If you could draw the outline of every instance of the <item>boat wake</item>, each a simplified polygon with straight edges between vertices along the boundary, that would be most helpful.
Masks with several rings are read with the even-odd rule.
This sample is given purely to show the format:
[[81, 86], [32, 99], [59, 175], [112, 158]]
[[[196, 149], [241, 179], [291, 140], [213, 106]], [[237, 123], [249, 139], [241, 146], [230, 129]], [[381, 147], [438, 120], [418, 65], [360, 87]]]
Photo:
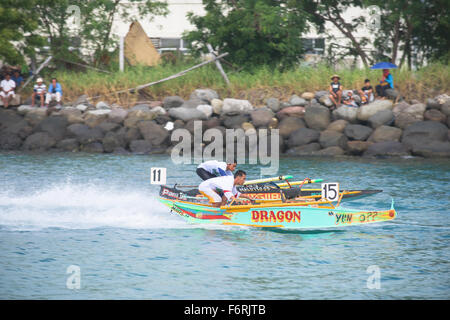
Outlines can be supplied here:
[[29, 194], [14, 194], [4, 191], [0, 193], [0, 227], [10, 230], [37, 230], [49, 228], [87, 229], [103, 227], [111, 227], [135, 229], [175, 228], [193, 228], [179, 217], [170, 214], [168, 208], [160, 203], [157, 199], [157, 193], [146, 190], [122, 190], [119, 186], [109, 187], [91, 184], [76, 184], [68, 183], [46, 187], [42, 190]]

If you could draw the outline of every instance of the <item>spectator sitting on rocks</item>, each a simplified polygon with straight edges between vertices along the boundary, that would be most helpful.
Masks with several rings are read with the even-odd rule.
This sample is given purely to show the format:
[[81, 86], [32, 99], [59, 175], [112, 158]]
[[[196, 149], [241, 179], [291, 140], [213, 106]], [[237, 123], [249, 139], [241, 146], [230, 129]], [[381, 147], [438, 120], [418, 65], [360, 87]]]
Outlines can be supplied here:
[[62, 88], [60, 84], [61, 83], [58, 83], [56, 78], [52, 78], [52, 82], [50, 84], [48, 89], [48, 93], [46, 95], [46, 100], [45, 102], [47, 107], [54, 98], [57, 102], [58, 106], [60, 106], [60, 104], [62, 96]]
[[21, 76], [19, 71], [17, 70], [15, 70], [12, 79], [15, 83], [16, 85], [16, 89], [17, 89], [21, 86], [24, 81], [23, 77]]
[[42, 78], [38, 78], [35, 85], [34, 86], [32, 97], [32, 105], [30, 106], [34, 107], [36, 98], [40, 100], [41, 104], [41, 107], [44, 107], [44, 98], [46, 91], [46, 86], [43, 82], [43, 80]]
[[359, 92], [361, 98], [362, 104], [366, 104], [372, 102], [374, 99], [373, 87], [370, 85], [370, 81], [371, 80], [367, 79], [365, 80], [365, 84]]
[[340, 77], [336, 74], [331, 77], [332, 82], [331, 82], [329, 90], [331, 94], [329, 96], [331, 100], [334, 104], [336, 109], [337, 108], [341, 105], [342, 94], [343, 88], [339, 81]]
[[376, 90], [377, 94], [381, 99], [385, 99], [386, 97], [386, 89], [394, 89], [393, 76], [390, 74], [389, 69], [383, 69], [383, 75], [380, 81], [380, 84], [376, 86]]
[[1, 81], [0, 86], [1, 87], [0, 92], [0, 96], [3, 102], [4, 108], [8, 108], [9, 104], [11, 101], [15, 96], [15, 94], [14, 90], [16, 86], [15, 82], [10, 78], [10, 74], [6, 72], [4, 80]]
[[347, 94], [344, 98], [343, 103], [348, 106], [353, 107], [359, 107], [359, 106], [356, 102], [353, 96], [353, 93], [350, 89]]

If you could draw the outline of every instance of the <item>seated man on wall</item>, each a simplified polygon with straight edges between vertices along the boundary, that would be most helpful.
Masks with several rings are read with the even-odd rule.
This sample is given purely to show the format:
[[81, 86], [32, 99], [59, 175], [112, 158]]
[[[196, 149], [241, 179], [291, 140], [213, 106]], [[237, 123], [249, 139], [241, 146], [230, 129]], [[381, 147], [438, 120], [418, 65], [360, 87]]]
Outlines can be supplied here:
[[339, 82], [340, 78], [339, 76], [335, 74], [331, 78], [332, 81], [329, 88], [330, 96], [329, 96], [335, 107], [332, 107], [332, 109], [340, 107], [341, 103], [343, 87]]
[[9, 104], [11, 101], [15, 96], [15, 91], [16, 84], [11, 78], [9, 73], [5, 73], [5, 78], [1, 81], [0, 86], [0, 96], [3, 102], [4, 108], [8, 108]]
[[43, 80], [42, 78], [38, 78], [35, 85], [34, 86], [32, 97], [32, 105], [30, 106], [34, 107], [35, 104], [35, 100], [38, 99], [40, 100], [41, 107], [44, 107], [44, 103], [46, 90], [46, 86], [43, 82]]
[[364, 85], [359, 92], [361, 98], [362, 104], [366, 104], [372, 102], [374, 99], [373, 87], [370, 84], [370, 80], [368, 79], [366, 79], [364, 83]]
[[377, 95], [383, 99], [387, 96], [386, 94], [386, 90], [389, 89], [394, 89], [393, 76], [390, 74], [389, 69], [383, 69], [383, 74], [381, 79], [380, 80], [380, 84], [376, 86], [376, 89]]
[[52, 78], [52, 82], [49, 86], [48, 91], [46, 95], [46, 99], [45, 104], [48, 106], [52, 100], [56, 100], [57, 104], [60, 106], [62, 95], [63, 94], [61, 85], [58, 83], [56, 78]]

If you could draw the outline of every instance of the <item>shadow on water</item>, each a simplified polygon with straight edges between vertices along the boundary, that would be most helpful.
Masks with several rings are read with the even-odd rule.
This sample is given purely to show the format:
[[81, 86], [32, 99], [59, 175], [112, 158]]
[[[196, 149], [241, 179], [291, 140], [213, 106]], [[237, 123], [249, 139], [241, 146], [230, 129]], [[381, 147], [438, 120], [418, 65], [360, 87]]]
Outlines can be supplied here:
[[336, 230], [338, 229], [325, 230], [321, 229], [317, 230], [301, 230], [291, 229], [271, 228], [263, 228], [260, 230], [264, 231], [277, 233], [284, 234], [289, 234], [310, 235], [331, 234], [345, 233], [345, 230]]

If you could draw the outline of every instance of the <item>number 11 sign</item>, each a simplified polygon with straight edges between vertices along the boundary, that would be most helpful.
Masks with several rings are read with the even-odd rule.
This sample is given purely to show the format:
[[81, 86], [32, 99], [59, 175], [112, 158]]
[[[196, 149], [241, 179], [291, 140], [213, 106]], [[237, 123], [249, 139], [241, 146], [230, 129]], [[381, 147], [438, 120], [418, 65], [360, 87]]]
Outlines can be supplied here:
[[151, 184], [166, 184], [166, 168], [151, 168], [151, 177], [150, 175], [151, 180]]

